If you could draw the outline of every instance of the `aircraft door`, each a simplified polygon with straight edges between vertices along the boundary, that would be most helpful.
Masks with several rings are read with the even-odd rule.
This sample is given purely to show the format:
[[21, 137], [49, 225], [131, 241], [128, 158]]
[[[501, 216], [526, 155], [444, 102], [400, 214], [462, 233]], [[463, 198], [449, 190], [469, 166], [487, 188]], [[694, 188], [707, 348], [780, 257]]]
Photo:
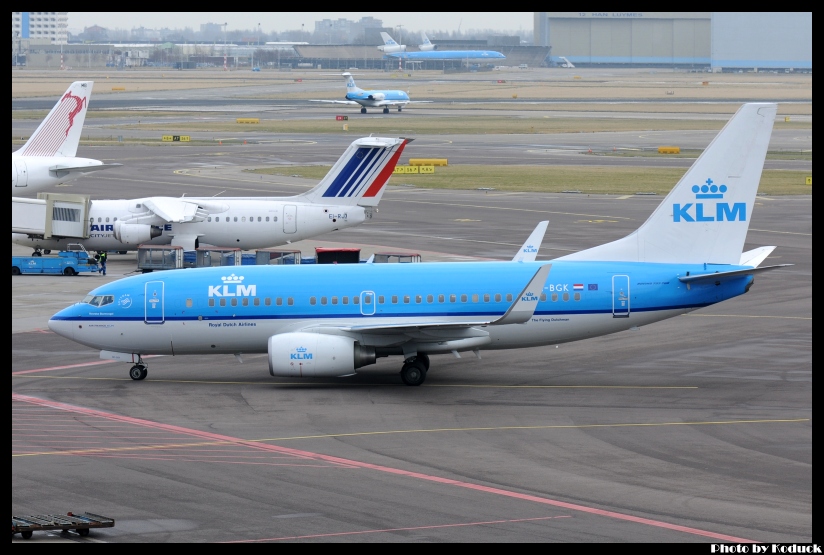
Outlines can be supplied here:
[[291, 234], [296, 232], [297, 216], [297, 205], [284, 205], [284, 215], [283, 219], [284, 233]]
[[145, 294], [145, 315], [144, 322], [147, 324], [163, 324], [165, 320], [164, 313], [164, 305], [165, 301], [164, 294], [164, 281], [150, 281], [145, 284], [144, 292]]
[[630, 315], [630, 303], [629, 280], [629, 276], [625, 275], [614, 275], [612, 279], [613, 301], [613, 318], [628, 318]]
[[12, 177], [13, 187], [26, 187], [28, 174], [27, 173], [27, 166], [24, 160], [13, 160]]
[[363, 291], [360, 296], [360, 307], [362, 315], [374, 315], [376, 310], [376, 298], [374, 292], [370, 291]]

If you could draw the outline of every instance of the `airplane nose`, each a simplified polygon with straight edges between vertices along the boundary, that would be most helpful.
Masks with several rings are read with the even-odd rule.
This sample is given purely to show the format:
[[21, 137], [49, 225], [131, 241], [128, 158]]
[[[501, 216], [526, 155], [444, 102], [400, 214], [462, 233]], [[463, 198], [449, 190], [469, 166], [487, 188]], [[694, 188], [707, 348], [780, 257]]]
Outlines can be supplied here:
[[48, 326], [50, 330], [59, 335], [73, 340], [73, 333], [74, 327], [73, 322], [61, 317], [66, 311], [64, 310], [54, 315], [48, 322]]

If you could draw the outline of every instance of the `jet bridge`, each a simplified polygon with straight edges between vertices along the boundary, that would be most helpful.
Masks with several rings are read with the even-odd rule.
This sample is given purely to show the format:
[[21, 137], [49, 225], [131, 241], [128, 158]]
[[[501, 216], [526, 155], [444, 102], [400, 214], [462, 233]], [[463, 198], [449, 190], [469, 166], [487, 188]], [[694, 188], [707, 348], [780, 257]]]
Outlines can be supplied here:
[[55, 238], [66, 238], [85, 239], [89, 237], [90, 227], [88, 223], [90, 204], [90, 195], [48, 193], [39, 193], [37, 199], [17, 197], [12, 197], [12, 233], [21, 233], [34, 237], [46, 239]]

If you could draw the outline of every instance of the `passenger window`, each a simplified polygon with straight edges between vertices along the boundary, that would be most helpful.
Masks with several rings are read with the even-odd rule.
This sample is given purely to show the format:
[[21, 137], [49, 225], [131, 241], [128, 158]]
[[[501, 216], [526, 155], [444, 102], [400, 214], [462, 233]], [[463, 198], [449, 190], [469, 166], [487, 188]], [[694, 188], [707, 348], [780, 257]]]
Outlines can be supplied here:
[[450, 303], [455, 303], [456, 301], [456, 295], [451, 293], [449, 297]]
[[278, 221], [278, 217], [277, 216], [273, 216], [273, 222], [277, 222]]
[[359, 303], [359, 296], [353, 296], [352, 301], [354, 305], [358, 305]]
[[208, 300], [208, 306], [210, 307], [214, 307], [215, 305], [215, 299], [211, 298], [209, 299]]
[[443, 294], [439, 294], [438, 297], [438, 302], [440, 303], [444, 303], [445, 301], [445, 297]]
[[191, 308], [193, 305], [193, 301], [190, 297], [189, 299], [186, 299], [186, 306], [187, 308]]
[[235, 223], [236, 221], [237, 223], [238, 219], [235, 215], [234, 220]]
[[479, 300], [479, 295], [477, 294], [473, 294], [472, 297], [472, 301], [473, 303], [477, 303]]
[[260, 298], [255, 297], [254, 300], [254, 306], [259, 306], [260, 304]]
[[212, 220], [211, 216], [207, 218], [207, 222], [211, 222]]
[[107, 223], [111, 220], [110, 219], [109, 217], [106, 217], [105, 220]]
[[[283, 302], [283, 299], [279, 297], [275, 300], [277, 306], [282, 306]], [[266, 303], [269, 305], [272, 303], [270, 302]], [[266, 300], [269, 301], [269, 299]]]
[[321, 305], [326, 305], [327, 303], [327, 297], [323, 296], [322, 296], [320, 300]]
[[398, 297], [395, 295], [394, 294], [391, 298], [392, 305], [393, 304], [397, 304], [398, 302]]
[[338, 298], [337, 296], [333, 296], [332, 298], [331, 296], [331, 304], [333, 305], [337, 305], [338, 303]]
[[540, 297], [540, 301], [543, 302], [547, 300], [547, 296], [545, 292], [542, 292], [541, 296]]
[[372, 303], [372, 295], [370, 294], [365, 294], [363, 300], [363, 304], [367, 305], [371, 305]]
[[232, 298], [231, 301], [231, 306], [235, 307], [236, 305], [237, 307], [237, 298]]
[[348, 305], [349, 298], [347, 297], [349, 296], [344, 296], [341, 298], [343, 306], [344, 305]]
[[558, 298], [558, 297], [557, 293], [552, 293], [551, 298], [551, 299], [553, 302], [557, 302]]
[[381, 296], [378, 296], [378, 304], [384, 304], [385, 299], [383, 295], [379, 295]]
[[513, 297], [511, 293], [507, 293], [506, 296], [506, 301], [508, 302], [512, 302], [513, 298]]
[[220, 298], [219, 303], [219, 304], [221, 307], [225, 307], [226, 305], [226, 299], [224, 298]]
[[434, 298], [433, 295], [428, 295], [427, 298], [427, 303], [432, 303], [434, 302]]
[[312, 296], [311, 298], [310, 296], [310, 305], [316, 305], [316, 297]]
[[269, 222], [269, 218], [268, 215], [265, 219], [266, 222]]
[[408, 304], [410, 301], [410, 296], [406, 295], [404, 297], [403, 295], [403, 300], [404, 304]]
[[261, 222], [261, 217], [258, 217], [257, 221], [260, 222]]
[[484, 294], [484, 298], [483, 296], [484, 302], [490, 302], [490, 295], [488, 294]]
[[292, 297], [288, 297], [290, 298], [287, 298], [287, 304], [290, 306], [294, 305], [294, 299]]
[[242, 217], [241, 218], [241, 222], [246, 222], [246, 217], [244, 216]]
[[461, 301], [462, 303], [466, 303], [468, 299], [467, 295], [466, 294], [462, 294], [461, 297]]
[[418, 295], [416, 295], [415, 300], [416, 304], [420, 304], [422, 301], [422, 296]]
[[248, 306], [248, 303], [249, 299], [245, 297], [242, 300], [242, 306]]
[[264, 299], [264, 305], [267, 306], [271, 306], [271, 298], [268, 297]]
[[219, 222], [220, 220], [220, 218], [219, 217], [215, 217], [215, 222]]
[[574, 300], [576, 301], [580, 301], [581, 297], [581, 296], [579, 292], [575, 292], [577, 293], [574, 293]]
[[564, 294], [563, 292], [563, 297], [562, 297], [565, 302], [569, 300], [569, 293], [565, 292]]

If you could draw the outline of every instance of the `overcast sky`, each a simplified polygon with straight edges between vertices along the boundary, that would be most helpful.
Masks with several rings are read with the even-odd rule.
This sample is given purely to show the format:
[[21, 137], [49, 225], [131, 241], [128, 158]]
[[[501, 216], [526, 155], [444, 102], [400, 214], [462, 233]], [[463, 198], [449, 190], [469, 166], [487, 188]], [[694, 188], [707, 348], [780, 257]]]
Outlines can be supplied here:
[[533, 12], [472, 13], [458, 12], [437, 13], [391, 12], [259, 12], [255, 13], [231, 12], [68, 12], [68, 29], [72, 32], [82, 32], [85, 27], [96, 25], [109, 29], [121, 29], [128, 30], [142, 26], [149, 29], [189, 27], [198, 32], [202, 23], [228, 23], [227, 30], [254, 29], [260, 24], [260, 30], [266, 33], [300, 29], [302, 23], [306, 31], [314, 32], [314, 22], [323, 19], [337, 19], [342, 18], [356, 21], [363, 17], [369, 16], [382, 20], [385, 27], [403, 26], [399, 32], [407, 29], [425, 31], [449, 31], [477, 29], [489, 29], [503, 31], [533, 30]]

